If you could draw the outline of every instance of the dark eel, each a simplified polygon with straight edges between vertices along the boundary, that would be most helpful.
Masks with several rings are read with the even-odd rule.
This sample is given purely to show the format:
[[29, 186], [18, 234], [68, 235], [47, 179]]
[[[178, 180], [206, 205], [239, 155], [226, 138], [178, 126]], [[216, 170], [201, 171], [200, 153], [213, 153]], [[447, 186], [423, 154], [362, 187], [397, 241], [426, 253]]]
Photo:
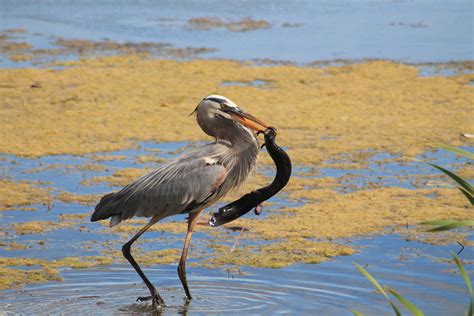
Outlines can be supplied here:
[[258, 215], [261, 210], [261, 203], [269, 199], [280, 191], [288, 182], [291, 175], [291, 168], [292, 168], [290, 159], [286, 152], [275, 143], [276, 133], [276, 128], [270, 127], [264, 131], [265, 141], [265, 146], [276, 166], [277, 171], [274, 179], [271, 184], [253, 191], [243, 196], [239, 199], [222, 207], [216, 212], [212, 214], [209, 220], [209, 224], [214, 227], [222, 225], [232, 221], [255, 209], [255, 213]]

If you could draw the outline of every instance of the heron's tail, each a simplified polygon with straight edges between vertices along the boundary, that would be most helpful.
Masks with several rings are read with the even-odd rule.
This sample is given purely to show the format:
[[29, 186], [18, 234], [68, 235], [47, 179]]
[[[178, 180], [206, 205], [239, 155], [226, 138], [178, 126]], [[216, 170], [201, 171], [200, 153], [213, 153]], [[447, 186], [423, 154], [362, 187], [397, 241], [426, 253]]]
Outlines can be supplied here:
[[97, 205], [94, 212], [91, 217], [91, 222], [93, 222], [106, 219], [111, 217], [110, 226], [114, 226], [121, 222], [121, 214], [120, 210], [118, 210], [121, 199], [119, 194], [115, 193], [109, 193], [101, 198], [100, 202]]

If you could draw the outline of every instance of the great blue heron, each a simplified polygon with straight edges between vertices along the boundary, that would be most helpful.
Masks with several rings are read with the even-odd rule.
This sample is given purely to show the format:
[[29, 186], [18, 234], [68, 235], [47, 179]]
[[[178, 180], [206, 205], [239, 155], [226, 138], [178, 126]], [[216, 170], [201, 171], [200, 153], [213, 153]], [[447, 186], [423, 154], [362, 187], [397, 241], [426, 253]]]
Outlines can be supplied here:
[[163, 165], [138, 179], [118, 192], [105, 195], [96, 207], [90, 221], [96, 221], [110, 218], [110, 227], [134, 216], [151, 217], [149, 223], [145, 226], [122, 247], [123, 254], [143, 280], [150, 292], [151, 296], [136, 299], [142, 301], [152, 299], [154, 307], [164, 306], [164, 302], [156, 289], [144, 274], [130, 252], [131, 245], [147, 230], [160, 220], [171, 215], [188, 214], [188, 224], [187, 233], [178, 268], [178, 274], [186, 294], [188, 300], [192, 299], [187, 283], [185, 264], [192, 233], [202, 210], [214, 203], [243, 182], [255, 166], [259, 150], [258, 142], [254, 132], [264, 131], [268, 126], [257, 118], [245, 112], [229, 99], [219, 95], [210, 95], [202, 100], [194, 111], [199, 125], [206, 134], [215, 138], [214, 142], [195, 149]]

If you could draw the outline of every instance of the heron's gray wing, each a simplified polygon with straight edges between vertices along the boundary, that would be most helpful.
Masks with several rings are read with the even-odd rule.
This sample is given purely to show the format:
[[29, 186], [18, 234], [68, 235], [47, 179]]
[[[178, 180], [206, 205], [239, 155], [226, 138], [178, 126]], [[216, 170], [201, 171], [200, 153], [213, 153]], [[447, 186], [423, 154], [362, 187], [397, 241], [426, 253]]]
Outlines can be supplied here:
[[160, 214], [165, 214], [169, 215], [182, 213], [184, 211], [190, 211], [196, 207], [206, 202], [209, 197], [216, 193], [227, 175], [227, 170], [223, 165], [217, 164], [212, 164], [212, 160], [201, 159], [183, 160], [178, 160], [143, 176], [117, 193], [121, 200], [120, 207], [122, 220], [130, 218], [134, 216], [144, 216], [148, 217]]

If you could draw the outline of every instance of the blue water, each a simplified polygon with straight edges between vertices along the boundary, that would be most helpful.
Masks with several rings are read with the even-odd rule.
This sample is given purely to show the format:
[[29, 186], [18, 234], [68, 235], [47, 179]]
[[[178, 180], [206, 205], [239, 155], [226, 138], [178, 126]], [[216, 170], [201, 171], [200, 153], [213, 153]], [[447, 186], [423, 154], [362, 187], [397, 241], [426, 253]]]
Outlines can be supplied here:
[[[301, 63], [319, 60], [381, 58], [409, 62], [441, 62], [473, 59], [473, 2], [468, 0], [438, 1], [415, 0], [409, 1], [387, 1], [311, 0], [289, 1], [278, 0], [250, 1], [185, 0], [179, 1], [116, 1], [110, 0], [88, 1], [14, 1], [2, 0], [0, 4], [0, 29], [13, 28], [25, 28], [31, 32], [39, 32], [44, 36], [28, 36], [34, 47], [41, 48], [51, 47], [51, 36], [99, 40], [106, 38], [117, 41], [150, 42], [166, 42], [178, 47], [190, 46], [216, 48], [217, 52], [203, 55], [209, 58], [228, 58], [241, 60], [256, 59], [286, 60]], [[186, 27], [186, 20], [197, 17], [218, 17], [225, 20], [239, 20], [245, 18], [264, 19], [272, 24], [272, 28], [240, 33], [219, 29], [206, 31], [190, 30]], [[283, 27], [284, 23], [300, 24], [296, 27]]]

